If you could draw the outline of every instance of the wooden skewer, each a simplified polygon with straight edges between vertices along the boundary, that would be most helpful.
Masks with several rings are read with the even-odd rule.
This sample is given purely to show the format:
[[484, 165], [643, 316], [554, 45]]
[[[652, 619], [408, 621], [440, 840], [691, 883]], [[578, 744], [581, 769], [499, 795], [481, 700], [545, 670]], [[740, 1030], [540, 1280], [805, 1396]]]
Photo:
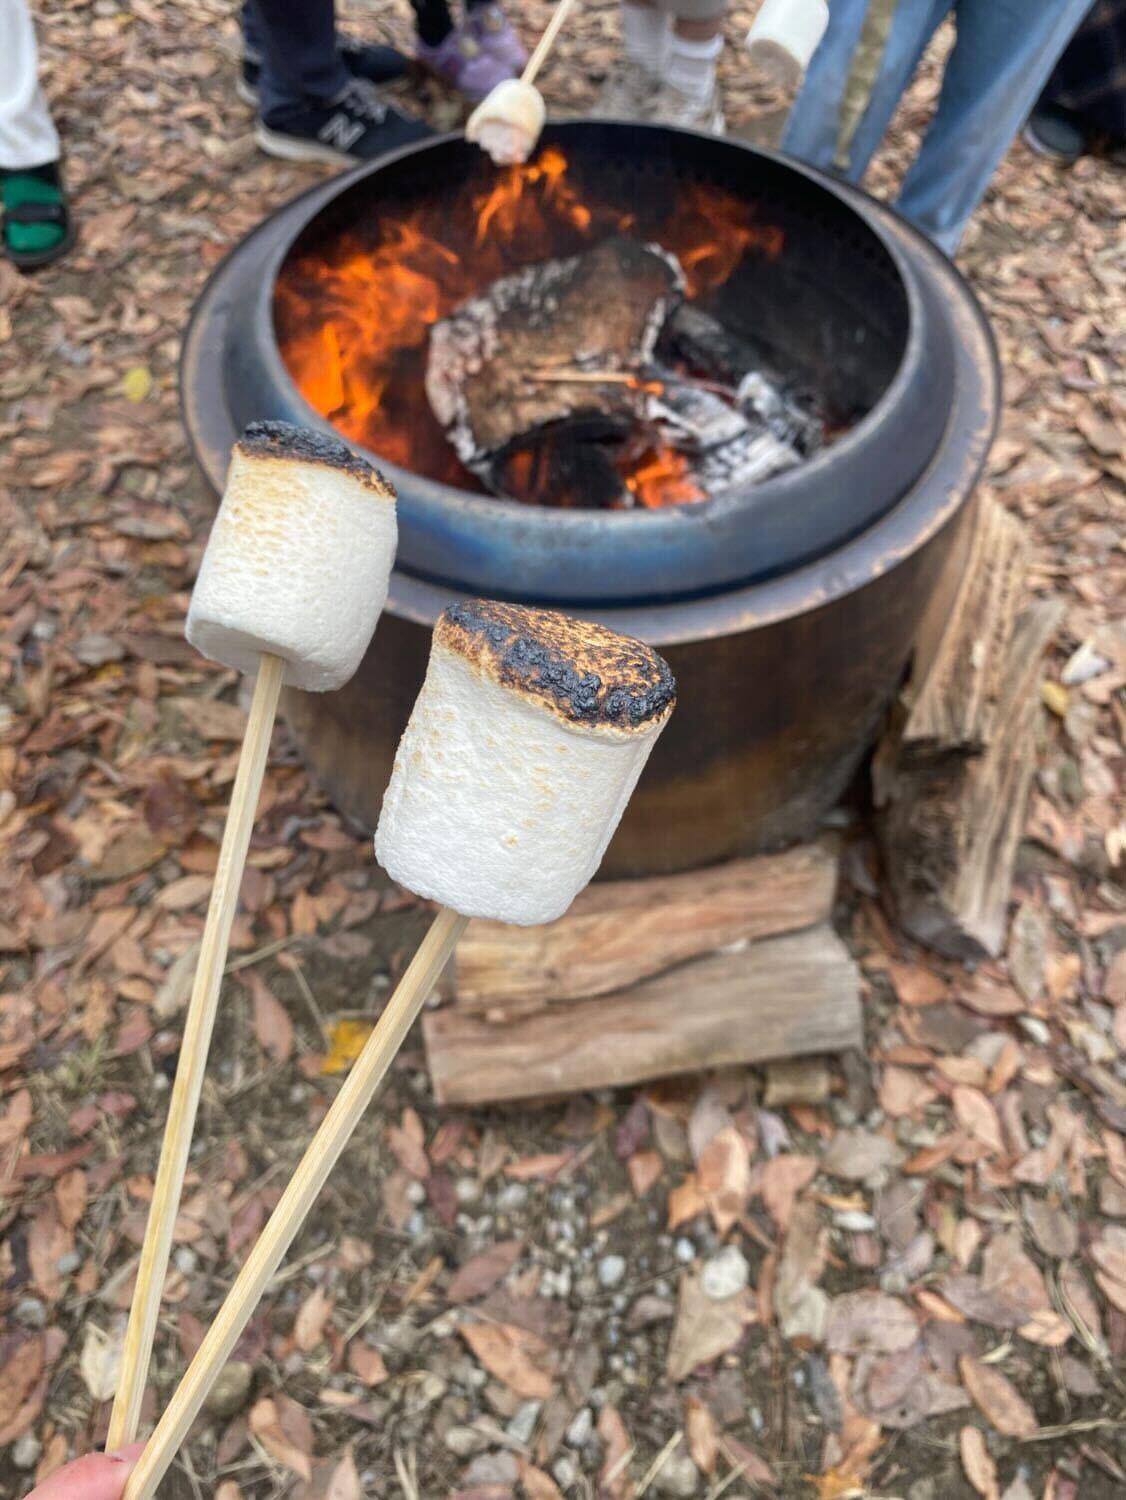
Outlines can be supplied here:
[[447, 962], [469, 919], [444, 908], [439, 912], [270, 1217], [161, 1418], [125, 1488], [125, 1500], [150, 1500], [278, 1267]]
[[561, 28], [576, 0], [560, 0], [556, 6], [548, 25], [531, 55], [521, 75], [521, 81], [531, 85], [540, 70]]
[[221, 847], [188, 1009], [124, 1346], [121, 1374], [107, 1435], [107, 1449], [111, 1452], [135, 1440], [170, 1252], [235, 912], [267, 759], [285, 667], [283, 659], [265, 652], [261, 657]]

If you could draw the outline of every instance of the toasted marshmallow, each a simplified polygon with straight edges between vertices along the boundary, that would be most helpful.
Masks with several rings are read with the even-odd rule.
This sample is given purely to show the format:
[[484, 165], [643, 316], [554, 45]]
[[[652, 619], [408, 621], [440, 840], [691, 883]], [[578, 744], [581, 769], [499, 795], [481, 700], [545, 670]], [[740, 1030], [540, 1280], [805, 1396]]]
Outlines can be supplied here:
[[373, 468], [338, 440], [283, 422], [252, 422], [233, 451], [226, 488], [205, 552], [189, 608], [186, 635], [202, 654], [241, 671], [254, 673], [261, 653], [273, 653], [286, 661], [285, 684], [313, 692], [338, 688], [354, 674], [370, 642], [386, 599], [397, 539], [394, 491]]
[[469, 116], [465, 132], [467, 140], [479, 144], [497, 165], [510, 165], [527, 161], [538, 141], [546, 120], [544, 99], [534, 86], [519, 79], [508, 79], [496, 86]]
[[667, 663], [649, 647], [598, 625], [510, 604], [470, 601], [447, 608], [435, 628], [427, 674], [398, 750], [376, 834], [376, 857], [396, 882], [459, 913], [522, 925], [550, 922], [561, 915], [595, 873], [646, 761], [675, 704], [675, 684]]

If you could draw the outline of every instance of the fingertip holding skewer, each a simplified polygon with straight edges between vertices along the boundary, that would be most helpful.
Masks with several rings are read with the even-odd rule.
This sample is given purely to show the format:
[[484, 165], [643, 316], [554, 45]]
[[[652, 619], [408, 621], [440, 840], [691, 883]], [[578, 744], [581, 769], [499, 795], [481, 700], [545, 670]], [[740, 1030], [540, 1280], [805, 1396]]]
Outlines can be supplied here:
[[594, 624], [513, 605], [472, 601], [447, 608], [436, 625], [426, 677], [399, 749], [376, 835], [376, 853], [394, 879], [443, 904], [211, 1325], [127, 1484], [124, 1500], [150, 1500], [275, 1272], [440, 975], [471, 915], [527, 925], [559, 917], [596, 870], [652, 748], [675, 705], [675, 684], [666, 662], [647, 646]]
[[227, 485], [204, 555], [189, 611], [186, 634], [204, 655], [257, 678], [197, 962], [125, 1340], [120, 1378], [108, 1432], [109, 1449], [121, 1448], [136, 1436], [162, 1293], [235, 912], [282, 685], [318, 692], [338, 687], [354, 673], [369, 643], [386, 597], [396, 542], [395, 494], [376, 472], [339, 441], [284, 423], [252, 423], [233, 452]]

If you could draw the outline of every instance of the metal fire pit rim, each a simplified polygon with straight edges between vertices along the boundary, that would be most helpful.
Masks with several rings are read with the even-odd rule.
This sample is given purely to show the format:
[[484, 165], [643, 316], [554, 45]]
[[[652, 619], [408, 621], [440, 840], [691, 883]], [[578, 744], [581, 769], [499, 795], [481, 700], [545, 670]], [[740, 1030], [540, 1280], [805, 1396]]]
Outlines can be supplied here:
[[[793, 470], [783, 472], [755, 486], [755, 500], [761, 508], [775, 499], [780, 504], [823, 474], [836, 469], [872, 441], [876, 431], [907, 394], [914, 374], [925, 360], [923, 298], [909, 262], [897, 246], [882, 242], [893, 263], [907, 302], [908, 328], [903, 353], [894, 375], [871, 409], [842, 436]], [[413, 495], [484, 518], [506, 519], [509, 525], [558, 539], [572, 533], [578, 538], [589, 528], [591, 511], [533, 507], [511, 499], [475, 493], [402, 467], [353, 440], [343, 438], [354, 450], [375, 463], [397, 489], [409, 484]], [[745, 498], [741, 490], [693, 504], [650, 510], [597, 512], [600, 528], [606, 532], [611, 547], [643, 526], [651, 539], [665, 533], [675, 551], [677, 534], [704, 521], [718, 522], [745, 511]], [[275, 380], [289, 387], [293, 404], [304, 424], [340, 439], [343, 435], [304, 398], [282, 356], [273, 317], [273, 291], [280, 269], [293, 247], [293, 238], [273, 249], [261, 265], [256, 301], [267, 336], [261, 353]], [[401, 161], [464, 140], [463, 132], [448, 132], [413, 143], [315, 186], [281, 207], [263, 223], [274, 224], [318, 193], [324, 193], [302, 228], [336, 198]], [[806, 179], [815, 189], [841, 194], [844, 183], [782, 152], [722, 138], [723, 144], [764, 158]], [[714, 146], [717, 138], [703, 131], [639, 125], [630, 127], [689, 137]], [[866, 193], [858, 192], [854, 202], [869, 212], [887, 208]], [[554, 124], [608, 123], [578, 120]]]
[[[834, 602], [861, 589], [938, 533], [954, 518], [980, 476], [999, 421], [1001, 373], [996, 347], [988, 322], [976, 299], [958, 295], [964, 284], [950, 260], [895, 211], [859, 189], [839, 183], [842, 195], [864, 201], [907, 252], [928, 260], [961, 324], [953, 404], [949, 421], [937, 451], [911, 490], [876, 522], [822, 558], [771, 579], [731, 587], [704, 597], [619, 603], [542, 601], [545, 606], [600, 620], [659, 646], [720, 637], [736, 630], [764, 626]], [[212, 307], [225, 264], [278, 219], [275, 213], [244, 238], [213, 271], [197, 301], [185, 335], [181, 370], [220, 357], [224, 324]], [[228, 418], [226, 434], [216, 436], [209, 414], [197, 410], [201, 381], [181, 381], [181, 408], [193, 456], [217, 495], [225, 481], [222, 457], [236, 434]], [[386, 609], [395, 617], [430, 627], [446, 604], [473, 591], [434, 584], [397, 568], [392, 574]], [[311, 186], [282, 209], [281, 213], [340, 185], [339, 177]], [[976, 419], [976, 430], [960, 431]], [[787, 165], [790, 159], [766, 152]]]

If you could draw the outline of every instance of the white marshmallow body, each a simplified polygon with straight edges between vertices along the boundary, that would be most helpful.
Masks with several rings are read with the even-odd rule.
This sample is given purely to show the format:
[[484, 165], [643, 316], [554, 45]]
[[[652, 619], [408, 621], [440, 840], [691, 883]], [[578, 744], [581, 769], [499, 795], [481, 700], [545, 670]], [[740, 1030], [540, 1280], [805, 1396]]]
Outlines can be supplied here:
[[467, 140], [479, 144], [497, 165], [509, 165], [526, 161], [534, 150], [546, 121], [546, 109], [542, 96], [534, 86], [519, 79], [508, 79], [496, 86], [470, 115], [465, 131]]
[[211, 532], [189, 608], [186, 636], [204, 655], [244, 672], [256, 673], [260, 654], [267, 651], [286, 660], [285, 684], [312, 692], [336, 689], [352, 676], [366, 651], [386, 599], [397, 539], [394, 492], [343, 467], [286, 454], [260, 454], [235, 446], [223, 499]]
[[426, 678], [399, 747], [376, 834], [376, 858], [396, 882], [461, 914], [526, 926], [559, 918], [596, 871], [668, 713], [638, 730], [573, 724], [490, 678], [465, 657], [434, 640]]

